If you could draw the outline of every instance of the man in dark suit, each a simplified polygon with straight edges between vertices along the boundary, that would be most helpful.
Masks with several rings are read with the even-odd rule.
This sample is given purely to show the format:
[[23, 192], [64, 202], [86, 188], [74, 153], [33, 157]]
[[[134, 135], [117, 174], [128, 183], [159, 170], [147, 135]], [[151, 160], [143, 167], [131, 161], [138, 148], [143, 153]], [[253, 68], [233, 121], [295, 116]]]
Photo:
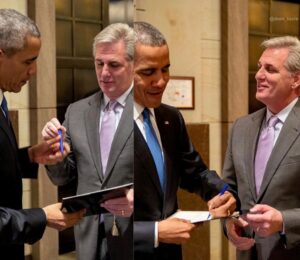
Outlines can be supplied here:
[[[132, 119], [133, 103], [132, 91], [133, 75], [134, 31], [126, 24], [119, 23], [109, 25], [94, 38], [94, 46], [95, 68], [100, 89], [98, 93], [69, 105], [62, 127], [56, 118], [48, 122], [44, 128], [42, 133], [45, 139], [56, 136], [58, 129], [66, 130], [66, 146], [71, 146], [71, 152], [65, 159], [63, 163], [48, 167], [48, 175], [55, 184], [62, 185], [67, 183], [74, 178], [77, 178], [77, 194], [95, 191], [133, 182], [133, 123]], [[111, 214], [96, 215], [85, 217], [79, 225], [75, 226], [75, 232], [77, 259], [81, 260], [112, 259], [129, 260], [133, 259], [132, 247], [133, 247], [132, 215], [133, 207], [133, 192], [131, 188], [125, 197], [108, 201], [103, 205]], [[111, 111], [115, 118], [112, 129], [110, 130], [111, 136], [102, 137], [108, 121], [106, 114], [112, 102], [118, 105]], [[108, 138], [112, 138], [111, 148], [106, 147]], [[105, 159], [104, 154], [109, 156]]]
[[35, 24], [27, 17], [11, 9], [0, 9], [0, 102], [1, 106], [0, 115], [0, 259], [6, 259], [19, 260], [24, 259], [24, 243], [33, 243], [40, 239], [44, 232], [46, 225], [59, 230], [72, 226], [82, 217], [83, 212], [71, 214], [63, 214], [60, 209], [61, 205], [60, 203], [48, 206], [42, 209], [28, 209], [22, 210], [22, 177], [27, 178], [36, 178], [37, 175], [38, 163], [55, 163], [61, 159], [61, 155], [56, 153], [59, 142], [59, 138], [53, 139], [34, 146], [18, 149], [16, 138], [9, 119], [7, 103], [3, 93], [10, 92], [18, 93], [22, 87], [36, 71], [36, 61], [41, 45], [40, 34]]
[[[177, 211], [177, 191], [180, 187], [197, 194], [206, 200], [211, 199], [215, 194], [216, 196], [210, 203], [211, 212], [216, 216], [224, 216], [235, 209], [235, 200], [231, 193], [227, 192], [222, 196], [218, 195], [225, 183], [219, 178], [216, 172], [208, 170], [200, 156], [195, 150], [189, 139], [184, 120], [180, 112], [175, 108], [161, 103], [161, 99], [169, 79], [169, 69], [170, 65], [168, 45], [163, 35], [153, 26], [144, 22], [135, 22], [134, 27], [136, 38], [134, 68], [134, 180], [135, 187], [134, 200], [134, 248], [136, 260], [168, 259], [172, 260], [181, 259], [181, 244], [190, 238], [190, 233], [196, 226], [187, 221], [168, 217]], [[153, 153], [153, 142], [157, 148]], [[152, 130], [152, 137], [148, 130]], [[149, 140], [153, 140], [152, 144]]]
[[224, 164], [224, 177], [231, 187], [237, 190], [241, 203], [241, 209], [245, 214], [244, 218], [237, 221], [226, 221], [227, 236], [237, 248], [237, 259], [244, 260], [256, 259], [271, 260], [294, 260], [299, 259], [300, 253], [300, 191], [299, 187], [300, 181], [300, 105], [299, 101], [300, 75], [300, 41], [295, 37], [286, 36], [269, 39], [261, 43], [264, 50], [258, 62], [258, 70], [255, 77], [257, 83], [256, 98], [267, 106], [238, 120], [233, 125]]

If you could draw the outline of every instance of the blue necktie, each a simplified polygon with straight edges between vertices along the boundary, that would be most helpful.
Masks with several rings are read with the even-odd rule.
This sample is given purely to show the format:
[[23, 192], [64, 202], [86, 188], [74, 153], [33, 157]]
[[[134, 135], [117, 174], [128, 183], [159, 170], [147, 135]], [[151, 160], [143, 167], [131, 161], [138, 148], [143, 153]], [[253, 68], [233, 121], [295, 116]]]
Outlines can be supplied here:
[[7, 102], [5, 96], [3, 96], [3, 101], [2, 99], [1, 107], [8, 122], [9, 122], [9, 118], [8, 109]]
[[162, 190], [165, 191], [165, 182], [164, 163], [161, 148], [154, 130], [150, 120], [149, 109], [145, 108], [142, 114], [143, 114], [144, 124], [147, 144], [150, 150], [155, 163]]

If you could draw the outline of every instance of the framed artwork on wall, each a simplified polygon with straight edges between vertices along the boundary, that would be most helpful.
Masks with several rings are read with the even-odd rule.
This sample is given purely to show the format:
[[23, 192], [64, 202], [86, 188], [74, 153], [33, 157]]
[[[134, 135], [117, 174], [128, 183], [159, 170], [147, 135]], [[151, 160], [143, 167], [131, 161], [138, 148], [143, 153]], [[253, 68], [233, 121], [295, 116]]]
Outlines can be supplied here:
[[176, 107], [180, 109], [194, 109], [194, 81], [195, 83], [194, 77], [176, 76], [171, 76], [169, 81], [162, 98], [162, 102], [169, 105]]

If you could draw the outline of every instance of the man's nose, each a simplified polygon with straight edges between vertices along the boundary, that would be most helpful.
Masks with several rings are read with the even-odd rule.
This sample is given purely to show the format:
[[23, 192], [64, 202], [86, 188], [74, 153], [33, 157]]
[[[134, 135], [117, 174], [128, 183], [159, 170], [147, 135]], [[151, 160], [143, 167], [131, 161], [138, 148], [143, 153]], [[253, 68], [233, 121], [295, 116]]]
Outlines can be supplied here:
[[105, 76], [110, 75], [109, 66], [106, 64], [104, 64], [102, 69], [101, 72], [102, 76]]
[[157, 75], [155, 75], [155, 80], [154, 80], [152, 85], [155, 87], [160, 88], [164, 88], [166, 85], [169, 79], [169, 76], [168, 76], [161, 72], [157, 72]]
[[263, 67], [259, 68], [255, 75], [255, 79], [258, 81], [259, 80], [261, 80], [265, 78], [265, 71]]
[[28, 75], [31, 76], [35, 74], [37, 70], [37, 67], [36, 62], [34, 62], [29, 66], [28, 71]]

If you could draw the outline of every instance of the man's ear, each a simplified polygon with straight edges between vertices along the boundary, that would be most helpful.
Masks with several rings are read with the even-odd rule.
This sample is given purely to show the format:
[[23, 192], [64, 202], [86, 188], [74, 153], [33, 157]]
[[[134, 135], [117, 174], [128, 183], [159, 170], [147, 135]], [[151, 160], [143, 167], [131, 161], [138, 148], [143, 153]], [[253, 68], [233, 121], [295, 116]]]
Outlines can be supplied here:
[[293, 84], [294, 88], [298, 88], [299, 90], [300, 86], [300, 71], [299, 71], [295, 73], [294, 74], [294, 78], [293, 76], [294, 80], [294, 83]]
[[295, 73], [294, 72], [293, 83], [292, 88], [299, 97], [300, 95], [300, 71], [299, 71]]

